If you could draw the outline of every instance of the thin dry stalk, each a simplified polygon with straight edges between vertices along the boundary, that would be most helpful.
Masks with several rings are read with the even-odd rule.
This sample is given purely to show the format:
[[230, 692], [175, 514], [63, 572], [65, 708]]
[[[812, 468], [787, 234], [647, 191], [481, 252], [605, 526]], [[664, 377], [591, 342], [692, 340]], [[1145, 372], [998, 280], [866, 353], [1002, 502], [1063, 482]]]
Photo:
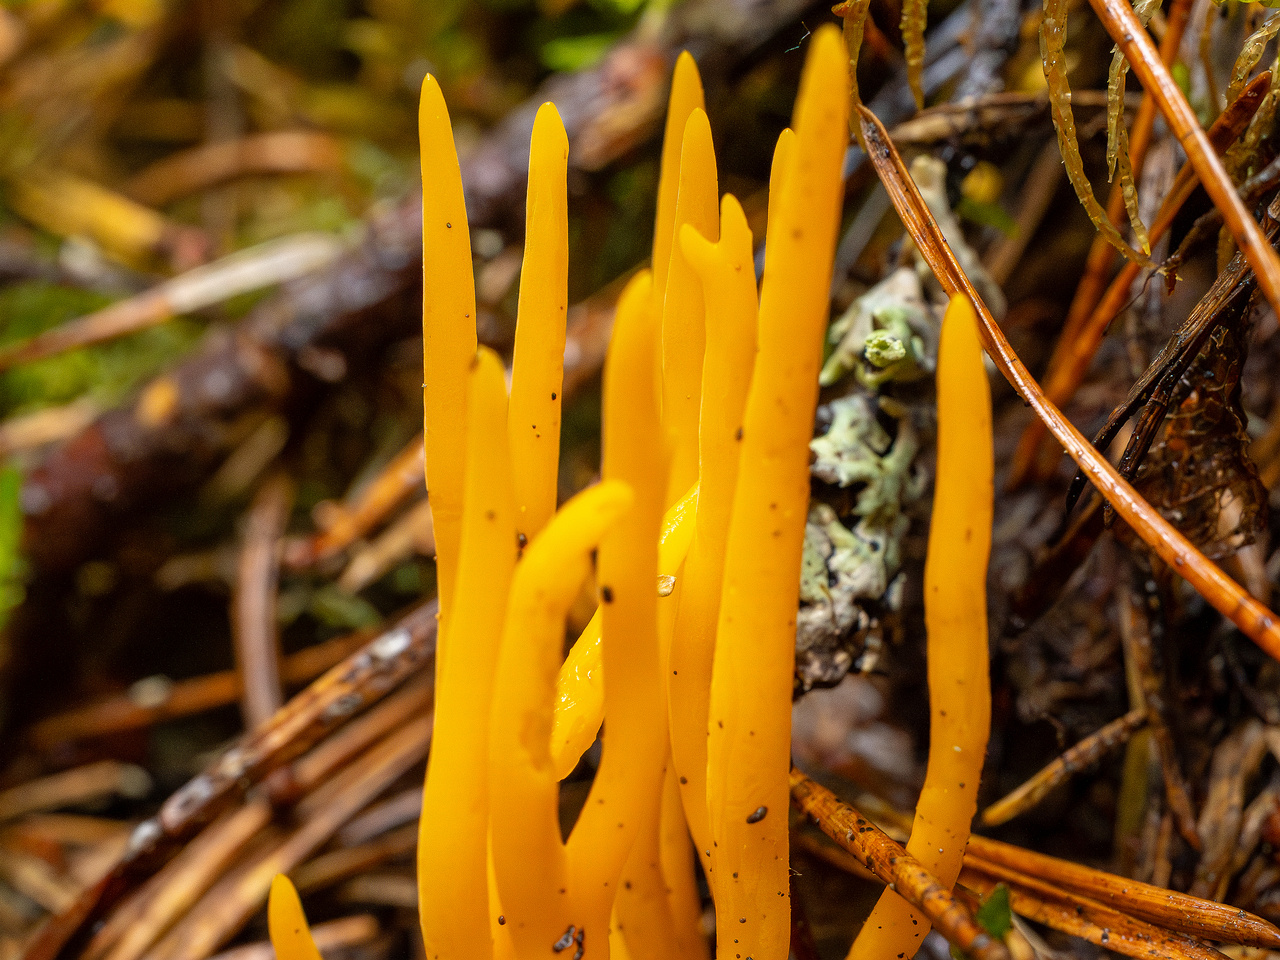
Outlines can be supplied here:
[[1273, 657], [1280, 659], [1280, 628], [1274, 615], [1211, 562], [1132, 488], [1045, 396], [1014, 351], [970, 281], [963, 272], [878, 119], [864, 108], [859, 111], [869, 147], [868, 153], [899, 214], [947, 294], [964, 293], [971, 301], [980, 319], [985, 346], [994, 363], [1018, 393], [1049, 426], [1050, 430], [1093, 484], [1145, 543], [1214, 606]]
[[377, 742], [413, 718], [431, 712], [433, 685], [430, 679], [424, 678], [389, 697], [299, 758], [270, 781], [271, 800], [278, 806], [294, 805], [302, 797], [322, 787], [329, 778]]
[[199, 897], [236, 861], [245, 849], [271, 822], [272, 807], [265, 797], [256, 797], [238, 809], [225, 814], [194, 838], [178, 856], [153, 877], [108, 918], [82, 953], [82, 960], [135, 960], [154, 944], [195, 900]]
[[[1051, 140], [1045, 144], [1026, 176], [1024, 189], [1020, 199], [1013, 231], [999, 240], [984, 259], [988, 275], [995, 284], [1003, 288], [1021, 259], [1031, 239], [1048, 212], [1061, 181], [1064, 171], [1056, 141]], [[1104, 244], [1108, 250], [1112, 250], [1109, 244]]]
[[1254, 777], [1267, 751], [1262, 721], [1251, 717], [1228, 736], [1215, 748], [1210, 768], [1208, 790], [1198, 827], [1204, 850], [1196, 868], [1195, 878], [1190, 888], [1190, 894], [1216, 900], [1222, 899], [1233, 876], [1231, 867], [1238, 848], [1244, 820], [1244, 801], [1246, 785]]
[[[1059, 343], [1068, 342], [1078, 333], [1079, 327], [1090, 314], [1103, 290], [1117, 252], [1099, 235], [1091, 245], [1084, 271], [1059, 336]], [[1141, 174], [1154, 126], [1157, 105], [1149, 92], [1144, 91], [1129, 136], [1130, 163], [1135, 179]], [[1165, 33], [1160, 41], [1159, 56], [1163, 62], [1170, 65], [1176, 60], [1193, 5], [1192, 0], [1179, 0], [1170, 7]], [[1117, 180], [1108, 195], [1107, 218], [1118, 227], [1123, 227], [1126, 213], [1122, 185]]]
[[1003, 798], [987, 807], [980, 817], [986, 826], [1000, 825], [1034, 807], [1052, 790], [1079, 772], [1089, 768], [1119, 746], [1127, 742], [1131, 735], [1147, 721], [1146, 710], [1135, 709], [1106, 725], [1078, 742]]
[[[1044, 387], [1045, 395], [1059, 407], [1069, 400], [1082, 381], [1107, 329], [1129, 298], [1132, 286], [1142, 269], [1142, 265], [1127, 261], [1103, 293], [1085, 289], [1094, 283], [1087, 269], [1072, 306], [1088, 304], [1093, 308], [1083, 319], [1073, 324], [1069, 315], [1048, 363]], [[1211, 126], [1207, 136], [1220, 157], [1241, 136], [1261, 104], [1270, 86], [1270, 73], [1265, 71], [1248, 84]], [[1032, 420], [1025, 429], [1011, 463], [1008, 485], [1012, 490], [1028, 479], [1043, 478], [1056, 458], [1049, 458], [1044, 450], [1047, 428], [1039, 418]], [[1199, 182], [1194, 168], [1189, 163], [1184, 165], [1170, 191], [1163, 201], [1150, 230], [1150, 240], [1153, 244], [1168, 230], [1176, 216]], [[1096, 241], [1094, 245], [1106, 253], [1109, 266], [1115, 250], [1104, 241]]]
[[860, 859], [883, 882], [890, 886], [902, 897], [925, 914], [940, 934], [966, 954], [978, 960], [1009, 960], [1008, 949], [984, 930], [962, 904], [912, 857], [854, 808], [842, 802], [826, 789], [792, 767], [790, 778], [792, 798], [797, 807], [812, 818], [824, 832], [841, 846]]
[[423, 788], [419, 786], [405, 790], [386, 799], [371, 807], [349, 823], [339, 834], [338, 841], [342, 846], [354, 846], [365, 843], [401, 826], [418, 820], [422, 806]]
[[434, 528], [430, 502], [425, 498], [414, 505], [401, 517], [396, 520], [371, 543], [355, 553], [337, 581], [339, 588], [350, 593], [358, 593], [397, 564], [415, 554], [429, 557], [435, 554]]
[[285, 473], [279, 471], [264, 482], [256, 495], [246, 518], [244, 538], [231, 605], [231, 624], [238, 671], [242, 679], [241, 711], [246, 729], [253, 729], [266, 722], [284, 704], [280, 665], [280, 649], [276, 611], [279, 571], [279, 545], [293, 500], [293, 483]]
[[45, 408], [28, 414], [8, 418], [0, 423], [0, 456], [8, 457], [14, 453], [39, 447], [64, 440], [80, 432], [96, 419], [101, 411], [92, 399], [82, 398], [64, 405]]
[[46, 861], [9, 843], [0, 842], [0, 878], [20, 893], [50, 912], [56, 912], [67, 909], [75, 900], [76, 886], [61, 875]]
[[36, 838], [41, 842], [73, 847], [91, 847], [114, 842], [122, 835], [127, 835], [130, 829], [128, 824], [114, 819], [80, 814], [42, 813], [28, 816], [5, 829], [5, 833], [12, 831], [22, 836]]
[[417, 682], [383, 701], [271, 778], [265, 795], [254, 797], [240, 809], [225, 815], [205, 829], [174, 859], [110, 917], [85, 950], [80, 960], [137, 960], [199, 900], [271, 821], [273, 807], [292, 805], [297, 799], [322, 787], [335, 772], [412, 718], [430, 712], [430, 685]]

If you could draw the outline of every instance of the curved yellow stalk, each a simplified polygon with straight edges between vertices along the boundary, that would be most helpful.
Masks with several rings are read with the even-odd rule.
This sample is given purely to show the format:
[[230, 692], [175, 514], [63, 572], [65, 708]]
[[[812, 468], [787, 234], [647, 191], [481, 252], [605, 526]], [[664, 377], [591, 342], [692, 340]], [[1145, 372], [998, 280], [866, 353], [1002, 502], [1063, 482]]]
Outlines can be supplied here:
[[746, 405], [737, 489], [731, 515], [709, 711], [708, 800], [713, 841], [713, 887], [717, 902], [718, 956], [786, 960], [789, 942], [788, 817], [791, 699], [800, 564], [809, 489], [809, 443], [817, 397], [817, 379], [828, 312], [828, 296], [843, 187], [841, 168], [847, 139], [848, 79], [842, 43], [837, 29], [827, 25], [814, 33], [796, 106], [795, 141], [770, 230], [760, 307], [759, 350]]
[[612, 904], [627, 854], [645, 822], [657, 816], [667, 742], [657, 635], [657, 542], [662, 517], [666, 474], [659, 420], [656, 376], [658, 342], [648, 273], [641, 273], [628, 284], [620, 299], [604, 373], [602, 472], [605, 478], [623, 481], [635, 492], [635, 505], [604, 538], [597, 555], [602, 617], [606, 739], [602, 760], [584, 808], [568, 842], [571, 884], [584, 909], [579, 924], [596, 943], [606, 943]]
[[687, 224], [680, 236], [682, 251], [699, 276], [706, 301], [706, 353], [703, 371], [703, 400], [699, 430], [699, 496], [694, 538], [680, 583], [680, 602], [667, 673], [672, 756], [688, 825], [699, 851], [712, 849], [706, 799], [707, 725], [713, 656], [729, 522], [738, 472], [739, 434], [755, 350], [758, 312], [751, 232], [739, 202], [729, 194], [722, 201], [720, 241], [712, 243]]
[[[608, 479], [571, 499], [527, 547], [514, 578], [495, 690], [489, 752], [492, 807], [491, 832], [495, 878], [505, 922], [518, 958], [541, 956], [571, 927], [585, 928], [576, 890], [571, 889], [565, 850], [561, 840], [558, 812], [558, 784], [549, 749], [555, 677], [562, 647], [565, 617], [590, 569], [592, 550], [633, 504], [632, 490], [619, 480]], [[601, 942], [607, 931], [598, 927]]]
[[680, 182], [679, 172], [684, 133], [689, 117], [695, 109], [705, 109], [704, 95], [698, 68], [691, 54], [682, 50], [674, 69], [662, 144], [652, 254], [652, 288], [655, 302], [659, 308], [664, 301], [672, 248], [675, 240], [676, 205]]
[[[454, 599], [454, 586], [461, 534], [466, 417], [467, 376], [477, 348], [473, 270], [467, 218], [460, 171], [449, 116], [440, 87], [432, 75], [423, 80], [419, 116], [419, 128], [423, 190], [423, 344], [426, 477], [434, 527], [440, 619], [443, 634]], [[448, 653], [444, 645], [437, 646], [437, 671]]]
[[[669, 501], [673, 501], [698, 478], [698, 427], [700, 410], [705, 331], [703, 294], [698, 279], [677, 241], [671, 246], [669, 270], [661, 310], [662, 390], [662, 421], [672, 458], [667, 488]], [[690, 225], [714, 243], [719, 231], [717, 171], [708, 115], [700, 108], [690, 114], [683, 133], [674, 224], [676, 241], [685, 225]]]
[[784, 128], [776, 142], [772, 158], [767, 201], [766, 249], [770, 238], [767, 230], [769, 224], [777, 224], [779, 219], [776, 211], [782, 196], [782, 188], [787, 176], [791, 159], [795, 144], [795, 133], [789, 128]]
[[535, 118], [530, 151], [525, 242], [511, 378], [510, 413], [508, 422], [517, 512], [517, 532], [528, 540], [538, 533], [556, 510], [563, 362], [566, 332], [568, 264], [568, 224], [566, 182], [568, 140], [555, 105], [544, 102]]
[[[993, 468], [990, 394], [974, 310], [965, 295], [953, 296], [942, 325], [937, 376], [938, 414], [938, 463], [924, 579], [925, 615], [928, 637], [928, 677], [930, 708], [930, 734], [928, 764], [907, 851], [949, 888], [958, 878], [969, 836], [990, 726], [990, 695], [986, 609], [986, 573], [990, 550], [993, 504]], [[892, 891], [885, 891], [854, 943], [849, 960], [881, 960], [885, 957], [913, 956], [930, 927], [927, 919]]]
[[[595, 739], [604, 717], [604, 684], [601, 663], [601, 615], [599, 608], [573, 645], [558, 674], [556, 681], [556, 706], [551, 738], [552, 761], [559, 780], [569, 774]], [[658, 567], [660, 575], [675, 576], [684, 560], [694, 533], [693, 519], [698, 501], [698, 489], [695, 485], [665, 513], [659, 538]]]
[[268, 927], [270, 940], [277, 960], [323, 960], [314, 942], [296, 889], [288, 877], [278, 873], [272, 880], [268, 902]]
[[493, 438], [506, 438], [507, 399], [503, 366], [496, 354], [486, 348], [479, 351], [469, 383], [465, 504], [462, 517], [456, 603], [443, 640], [456, 642], [464, 653], [447, 658], [437, 677], [433, 742], [425, 782], [417, 858], [420, 920], [427, 957], [486, 959], [492, 955], [487, 876], [489, 715], [508, 592], [516, 560], [515, 516], [508, 445]]

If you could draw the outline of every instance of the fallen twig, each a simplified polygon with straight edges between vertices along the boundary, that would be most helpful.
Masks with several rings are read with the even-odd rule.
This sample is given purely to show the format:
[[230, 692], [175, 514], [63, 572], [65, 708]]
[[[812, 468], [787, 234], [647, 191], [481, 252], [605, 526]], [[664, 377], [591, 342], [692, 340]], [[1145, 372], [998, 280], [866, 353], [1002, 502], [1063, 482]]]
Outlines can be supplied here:
[[926, 915], [940, 934], [966, 954], [979, 960], [1009, 960], [1008, 949], [979, 926], [969, 911], [913, 858], [855, 809], [841, 802], [829, 791], [793, 768], [791, 772], [791, 791], [793, 802], [816, 822], [826, 834], [865, 863], [868, 869]]

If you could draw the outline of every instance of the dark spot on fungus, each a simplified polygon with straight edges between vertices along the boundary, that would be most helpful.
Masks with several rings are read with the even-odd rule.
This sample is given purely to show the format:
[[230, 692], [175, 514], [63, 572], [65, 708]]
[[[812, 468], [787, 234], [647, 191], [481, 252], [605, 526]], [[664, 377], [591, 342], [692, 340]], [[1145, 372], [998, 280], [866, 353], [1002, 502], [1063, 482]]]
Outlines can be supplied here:
[[743, 428], [740, 426], [735, 433], [735, 440], [740, 442], [743, 438]]
[[602, 599], [604, 603], [608, 604], [613, 602], [613, 593], [611, 587], [606, 585], [602, 587], [601, 592]]
[[551, 396], [551, 400], [554, 400], [553, 401], [557, 399], [557, 393], [552, 391]]
[[577, 933], [577, 929], [575, 925], [570, 925], [566, 931], [552, 946], [552, 950], [557, 953], [569, 948], [574, 942]]
[[749, 824], [754, 824], [764, 820], [767, 815], [767, 807], [761, 804], [757, 809], [747, 816], [746, 821]]
[[505, 925], [506, 921], [504, 915], [500, 915], [498, 918], [498, 925]]

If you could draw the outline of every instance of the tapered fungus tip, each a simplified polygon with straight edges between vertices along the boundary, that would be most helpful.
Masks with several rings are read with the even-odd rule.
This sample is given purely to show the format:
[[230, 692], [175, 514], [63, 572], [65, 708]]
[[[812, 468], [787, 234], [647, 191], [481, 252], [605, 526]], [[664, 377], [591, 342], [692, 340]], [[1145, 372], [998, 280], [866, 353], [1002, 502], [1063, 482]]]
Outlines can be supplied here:
[[567, 152], [568, 142], [562, 118], [555, 104], [550, 101], [545, 101], [539, 108], [535, 116], [534, 127], [534, 137], [538, 138], [540, 130], [547, 129], [542, 135], [552, 137], [560, 143]]
[[686, 82], [693, 81], [701, 88], [700, 73], [695, 58], [687, 49], [681, 51], [677, 58], [673, 74], [673, 86]]

